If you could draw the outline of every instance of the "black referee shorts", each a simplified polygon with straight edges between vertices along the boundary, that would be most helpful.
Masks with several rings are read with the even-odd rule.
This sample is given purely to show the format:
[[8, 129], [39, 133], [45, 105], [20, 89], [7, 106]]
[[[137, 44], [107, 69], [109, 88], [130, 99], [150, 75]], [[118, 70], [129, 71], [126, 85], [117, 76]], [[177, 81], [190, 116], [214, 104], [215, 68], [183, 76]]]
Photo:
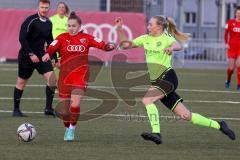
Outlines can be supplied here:
[[30, 58], [27, 54], [23, 53], [20, 51], [18, 58], [18, 76], [23, 79], [29, 79], [33, 73], [35, 69], [39, 72], [38, 73], [43, 75], [44, 74], [50, 71], [53, 71], [53, 68], [50, 60], [46, 62], [42, 62], [40, 58], [40, 62], [36, 63], [33, 63]]
[[172, 111], [174, 110], [176, 106], [179, 102], [183, 102], [183, 99], [174, 91], [177, 89], [178, 83], [178, 79], [176, 74], [174, 70], [172, 68], [164, 73], [157, 79], [151, 82], [152, 86], [158, 89], [165, 94], [165, 96], [161, 101], [166, 107]]

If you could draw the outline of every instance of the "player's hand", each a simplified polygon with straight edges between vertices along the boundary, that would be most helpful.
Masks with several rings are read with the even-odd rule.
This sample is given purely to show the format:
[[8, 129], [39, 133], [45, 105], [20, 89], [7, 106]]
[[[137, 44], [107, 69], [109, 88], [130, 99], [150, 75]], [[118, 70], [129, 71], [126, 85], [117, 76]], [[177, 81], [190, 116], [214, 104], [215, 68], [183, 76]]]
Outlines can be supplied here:
[[34, 54], [32, 54], [31, 53], [30, 58], [33, 63], [38, 63], [39, 62], [39, 58]]
[[104, 47], [104, 50], [107, 51], [111, 51], [115, 49], [116, 48], [116, 44], [111, 42], [107, 43]]
[[44, 62], [48, 62], [46, 61], [50, 60], [50, 57], [48, 53], [46, 53], [42, 58], [43, 63]]
[[174, 48], [171, 47], [167, 48], [164, 50], [166, 54], [167, 53], [169, 55], [171, 55], [173, 51], [173, 49]]
[[55, 59], [52, 59], [51, 62], [53, 67], [56, 67], [56, 63]]
[[133, 44], [132, 41], [125, 40], [125, 41], [120, 42], [119, 47], [121, 49], [129, 49], [133, 48]]
[[58, 60], [57, 62], [54, 60], [50, 61], [52, 62], [52, 66], [55, 68], [61, 69], [60, 68], [60, 62]]
[[55, 63], [55, 68], [56, 66], [59, 70], [60, 68], [60, 61], [59, 61]]
[[123, 25], [123, 21], [122, 17], [119, 17], [115, 19], [115, 24], [117, 28], [117, 29], [121, 29]]

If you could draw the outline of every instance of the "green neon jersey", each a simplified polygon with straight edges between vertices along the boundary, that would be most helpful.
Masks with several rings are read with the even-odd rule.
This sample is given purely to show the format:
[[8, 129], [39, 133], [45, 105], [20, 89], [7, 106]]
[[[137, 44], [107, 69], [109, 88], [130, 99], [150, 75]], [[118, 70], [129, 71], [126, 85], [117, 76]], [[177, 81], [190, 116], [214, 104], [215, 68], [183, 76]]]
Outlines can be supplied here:
[[148, 71], [150, 76], [150, 79], [153, 80], [157, 79], [163, 72], [172, 67], [172, 55], [168, 55], [164, 50], [169, 47], [176, 41], [175, 38], [170, 35], [166, 33], [163, 34], [157, 37], [154, 37], [146, 34], [136, 38], [136, 39], [133, 40], [133, 44], [137, 46], [141, 46], [145, 48], [146, 62], [148, 67]]
[[62, 18], [57, 14], [51, 17], [50, 18], [50, 19], [52, 23], [52, 32], [54, 40], [58, 35], [59, 35], [63, 33], [67, 32], [67, 25], [68, 17], [65, 16]]

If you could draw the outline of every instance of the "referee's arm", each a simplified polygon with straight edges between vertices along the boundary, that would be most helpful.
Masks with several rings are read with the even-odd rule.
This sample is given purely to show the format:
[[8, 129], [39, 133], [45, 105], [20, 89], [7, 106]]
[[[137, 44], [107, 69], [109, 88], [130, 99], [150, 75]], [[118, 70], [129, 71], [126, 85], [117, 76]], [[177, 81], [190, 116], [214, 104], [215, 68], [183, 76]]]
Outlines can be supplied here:
[[21, 44], [23, 50], [28, 54], [33, 54], [33, 52], [31, 48], [27, 39], [29, 32], [31, 28], [31, 19], [28, 18], [22, 23], [20, 31], [19, 40]]

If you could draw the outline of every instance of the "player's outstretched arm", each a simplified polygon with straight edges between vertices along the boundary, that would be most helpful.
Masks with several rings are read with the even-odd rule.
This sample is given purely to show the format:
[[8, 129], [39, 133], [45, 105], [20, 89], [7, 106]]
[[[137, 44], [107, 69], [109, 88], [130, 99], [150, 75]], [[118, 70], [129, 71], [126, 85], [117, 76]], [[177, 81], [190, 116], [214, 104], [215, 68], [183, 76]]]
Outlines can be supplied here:
[[117, 33], [120, 39], [120, 41], [124, 41], [128, 40], [124, 32], [123, 27], [123, 19], [120, 17], [119, 17], [115, 19], [115, 22]]
[[124, 32], [123, 27], [123, 19], [120, 17], [119, 17], [115, 19], [115, 23], [118, 36], [119, 37], [121, 42], [120, 41], [119, 48], [122, 49], [126, 49], [134, 48], [138, 47], [134, 45], [132, 41], [128, 40]]

